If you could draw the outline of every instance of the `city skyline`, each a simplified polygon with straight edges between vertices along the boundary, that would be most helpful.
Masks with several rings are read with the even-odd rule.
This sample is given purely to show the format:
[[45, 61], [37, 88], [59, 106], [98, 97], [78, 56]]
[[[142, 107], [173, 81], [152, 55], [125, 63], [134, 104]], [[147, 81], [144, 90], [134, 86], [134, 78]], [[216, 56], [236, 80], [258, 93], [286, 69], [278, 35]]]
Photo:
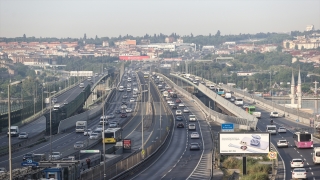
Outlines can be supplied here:
[[270, 32], [277, 32], [304, 31], [307, 25], [313, 24], [316, 29], [320, 29], [320, 1], [311, 0], [307, 1], [251, 1], [247, 0], [237, 1], [230, 0], [222, 1], [215, 0], [185, 1], [180, 0], [166, 1], [149, 1], [145, 0], [131, 1], [123, 0], [115, 1], [111, 0], [103, 1], [76, 1], [72, 0], [64, 1], [42, 1], [38, 0], [28, 1], [13, 0], [13, 1], [2, 0], [0, 3], [0, 37], [22, 37], [24, 33], [28, 37], [34, 36], [37, 37], [78, 38], [83, 37], [85, 32], [88, 38], [101, 37], [115, 37], [128, 35], [137, 36], [150, 35], [162, 33], [168, 35], [174, 32], [182, 36], [191, 34], [195, 35], [207, 35], [211, 33], [213, 35], [220, 29], [221, 35], [236, 34], [255, 34], [261, 32], [265, 33]]

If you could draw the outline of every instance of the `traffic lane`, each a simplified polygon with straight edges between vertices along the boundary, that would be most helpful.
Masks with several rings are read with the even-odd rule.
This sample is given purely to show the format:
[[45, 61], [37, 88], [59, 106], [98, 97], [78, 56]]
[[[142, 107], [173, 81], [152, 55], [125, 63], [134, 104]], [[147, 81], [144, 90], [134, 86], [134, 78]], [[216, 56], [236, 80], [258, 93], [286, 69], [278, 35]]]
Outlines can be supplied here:
[[[302, 158], [305, 162], [305, 168], [309, 171], [307, 175], [307, 176], [311, 178], [314, 177], [320, 177], [320, 167], [318, 166], [313, 165], [311, 153], [312, 153], [312, 149], [298, 149], [295, 147], [293, 137], [292, 139], [293, 134], [289, 131], [286, 132], [288, 133], [279, 133], [276, 135], [271, 135], [271, 141], [276, 147], [278, 140], [283, 139], [287, 140], [289, 143], [289, 148], [277, 148], [277, 149], [284, 161], [286, 169], [286, 177], [291, 177], [291, 173], [290, 162], [293, 158]], [[261, 129], [265, 129], [266, 125], [270, 125], [268, 123], [264, 123], [260, 121], [258, 124], [258, 128]], [[281, 126], [277, 125], [276, 125], [278, 129]]]

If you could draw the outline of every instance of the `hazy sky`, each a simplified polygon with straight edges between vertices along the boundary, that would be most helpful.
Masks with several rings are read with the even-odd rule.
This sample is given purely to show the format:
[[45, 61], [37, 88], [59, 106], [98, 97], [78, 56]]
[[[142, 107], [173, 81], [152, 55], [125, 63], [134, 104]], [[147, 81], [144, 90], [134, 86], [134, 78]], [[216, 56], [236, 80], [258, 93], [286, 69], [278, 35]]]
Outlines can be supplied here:
[[303, 31], [308, 24], [313, 24], [316, 29], [320, 29], [320, 0], [236, 0], [133, 0], [34, 0], [0, 0], [0, 37], [21, 37], [24, 33], [28, 37], [32, 36], [39, 37], [74, 37], [76, 38], [83, 37], [85, 32], [89, 38], [98, 35], [98, 37], [126, 35], [141, 36], [147, 33], [150, 35], [162, 33], [167, 34], [174, 32], [180, 35], [189, 35], [191, 32], [194, 35], [201, 35], [215, 34], [219, 29], [222, 35], [229, 34], [269, 32], [288, 32], [292, 30], [296, 30]]

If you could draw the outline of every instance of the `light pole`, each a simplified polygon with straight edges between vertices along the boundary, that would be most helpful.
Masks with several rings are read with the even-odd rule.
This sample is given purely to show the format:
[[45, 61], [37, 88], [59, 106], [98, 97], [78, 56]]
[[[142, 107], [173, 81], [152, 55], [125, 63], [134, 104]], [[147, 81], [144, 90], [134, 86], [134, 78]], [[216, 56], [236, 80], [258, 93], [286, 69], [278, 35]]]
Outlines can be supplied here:
[[103, 178], [104, 180], [106, 176], [105, 167], [105, 141], [104, 143], [105, 137], [105, 119], [106, 121], [105, 114], [105, 102], [103, 99], [103, 131], [102, 135], [103, 143], [103, 160], [104, 174], [104, 178]]
[[273, 100], [273, 95], [271, 81], [271, 74], [272, 72], [270, 70], [270, 90], [271, 94], [272, 106], [272, 107], [274, 111]]
[[50, 156], [49, 161], [53, 160], [52, 159], [52, 106], [51, 108], [52, 104], [51, 93], [55, 93], [56, 91], [49, 92], [45, 91], [44, 93], [49, 93], [49, 100], [50, 116], [50, 126], [49, 124], [50, 128], [50, 154], [49, 158]]
[[8, 129], [9, 145], [9, 176], [10, 180], [12, 180], [12, 159], [11, 155], [12, 157], [11, 150], [11, 107], [10, 92], [10, 88], [12, 85], [16, 85], [22, 83], [22, 81], [16, 81], [12, 83], [11, 84], [11, 80], [10, 83], [8, 85]]

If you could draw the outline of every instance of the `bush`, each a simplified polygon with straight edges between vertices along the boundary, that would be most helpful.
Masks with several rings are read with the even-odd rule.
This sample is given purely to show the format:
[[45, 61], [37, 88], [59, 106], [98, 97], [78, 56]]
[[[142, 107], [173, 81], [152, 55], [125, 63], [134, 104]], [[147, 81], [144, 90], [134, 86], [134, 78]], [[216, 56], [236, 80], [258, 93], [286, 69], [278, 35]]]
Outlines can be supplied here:
[[258, 172], [253, 173], [255, 174], [249, 174], [242, 177], [241, 176], [241, 180], [268, 180], [268, 173]]
[[230, 169], [237, 169], [241, 166], [242, 162], [242, 161], [233, 157], [228, 157], [223, 163], [223, 167]]
[[253, 165], [248, 168], [248, 174], [255, 174], [257, 172], [264, 173], [268, 174], [268, 173], [271, 168], [269, 165], [259, 164], [255, 164]]

